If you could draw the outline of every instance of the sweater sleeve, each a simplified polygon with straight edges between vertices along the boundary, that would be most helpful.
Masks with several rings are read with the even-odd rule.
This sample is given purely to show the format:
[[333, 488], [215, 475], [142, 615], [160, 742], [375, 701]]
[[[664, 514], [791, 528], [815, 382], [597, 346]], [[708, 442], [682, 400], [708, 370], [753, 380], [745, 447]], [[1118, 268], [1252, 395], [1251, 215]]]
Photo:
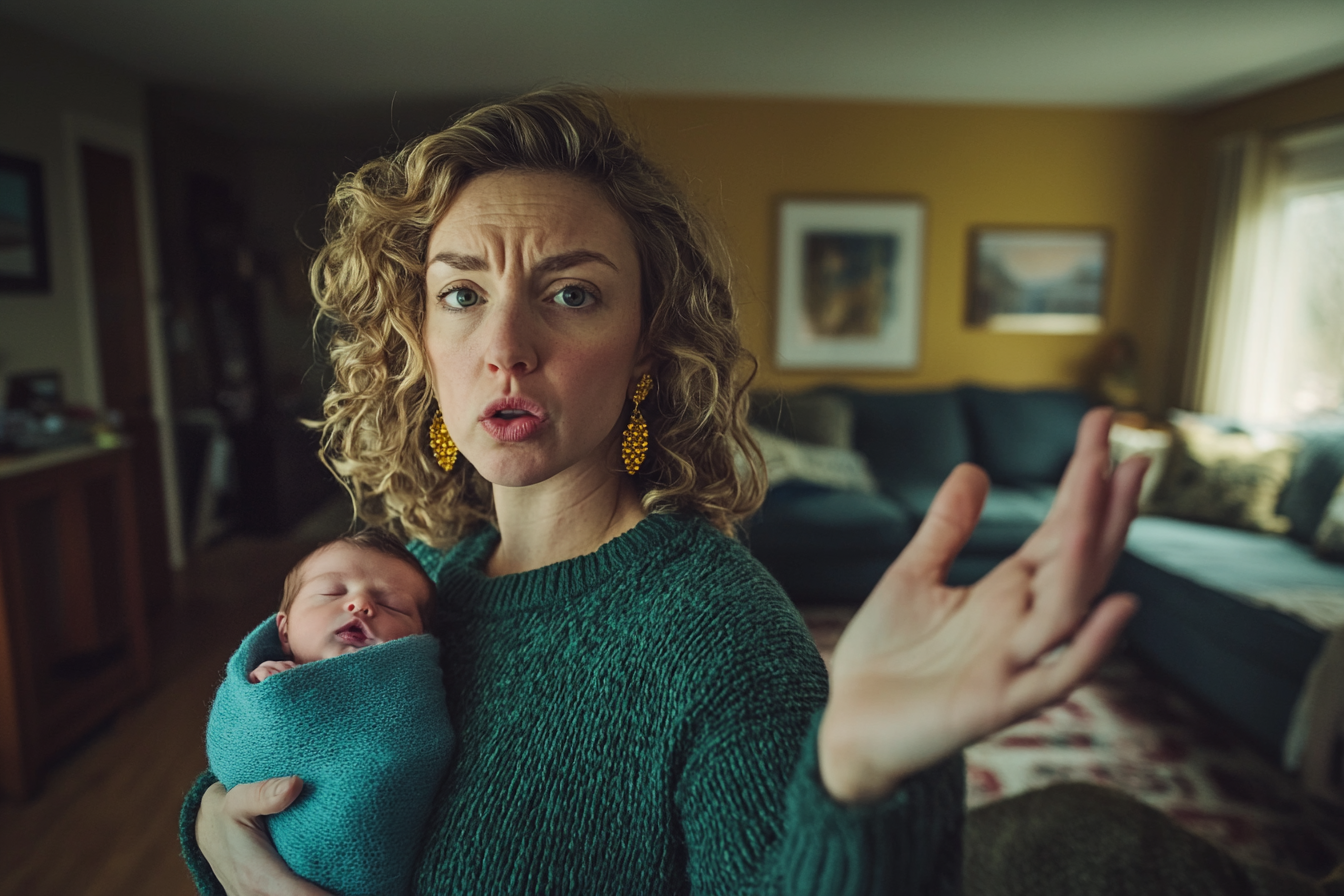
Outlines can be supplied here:
[[199, 893], [203, 896], [225, 896], [225, 891], [216, 878], [209, 864], [199, 849], [195, 837], [195, 824], [204, 793], [217, 779], [207, 770], [200, 775], [186, 794], [179, 818], [179, 838], [183, 857]]
[[962, 824], [964, 813], [964, 762], [959, 754], [906, 779], [885, 801], [852, 807], [832, 800], [820, 780], [816, 740], [827, 693], [826, 671], [800, 619], [786, 620], [756, 617], [751, 635], [727, 639], [736, 645], [711, 674], [675, 790], [692, 892], [699, 894], [742, 893], [816, 894], [917, 894], [927, 896], [960, 893]]
[[766, 755], [779, 732], [745, 728], [729, 739], [718, 738], [712, 760], [702, 755], [688, 764], [678, 795], [693, 893], [821, 894], [844, 896], [867, 894], [951, 895], [960, 893], [962, 827], [964, 812], [964, 764], [960, 754], [908, 778], [884, 802], [850, 807], [832, 800], [819, 779], [816, 740], [821, 713], [818, 709], [809, 724], [792, 768], [773, 767]]
[[869, 806], [844, 806], [831, 798], [820, 781], [816, 744], [821, 712], [816, 714], [804, 741], [802, 752], [787, 792], [784, 835], [777, 850], [777, 875], [785, 893], [905, 894], [957, 894], [961, 893], [962, 833], [965, 799], [965, 765], [960, 753], [907, 779], [883, 802]]

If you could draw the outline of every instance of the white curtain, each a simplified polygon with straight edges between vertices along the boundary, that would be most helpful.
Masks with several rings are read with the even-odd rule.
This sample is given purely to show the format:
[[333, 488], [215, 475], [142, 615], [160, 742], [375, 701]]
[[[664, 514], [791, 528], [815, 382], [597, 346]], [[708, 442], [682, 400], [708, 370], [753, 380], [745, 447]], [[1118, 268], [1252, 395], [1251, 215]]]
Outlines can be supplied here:
[[1343, 238], [1334, 223], [1344, 205], [1344, 125], [1338, 124], [1267, 138], [1252, 133], [1226, 137], [1216, 148], [1212, 226], [1205, 252], [1202, 313], [1195, 329], [1191, 368], [1186, 382], [1189, 401], [1197, 410], [1253, 421], [1279, 421], [1339, 403], [1340, 376], [1317, 358], [1328, 344], [1321, 337], [1322, 296], [1344, 309], [1344, 296], [1321, 278], [1339, 276], [1332, 260]]
[[1252, 317], [1251, 284], [1259, 232], [1262, 185], [1262, 141], [1258, 134], [1238, 134], [1223, 139], [1215, 149], [1212, 224], [1203, 259], [1202, 318], [1195, 330], [1195, 360], [1186, 388], [1195, 410], [1238, 417], [1247, 361], [1244, 351]]

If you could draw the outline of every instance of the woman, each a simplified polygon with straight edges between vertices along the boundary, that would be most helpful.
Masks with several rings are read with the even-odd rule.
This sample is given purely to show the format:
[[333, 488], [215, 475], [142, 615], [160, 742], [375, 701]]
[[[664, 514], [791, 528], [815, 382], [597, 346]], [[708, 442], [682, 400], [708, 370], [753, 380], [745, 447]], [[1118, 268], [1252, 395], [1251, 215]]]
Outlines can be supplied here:
[[[446, 689], [461, 741], [423, 845], [416, 892], [908, 892], [955, 892], [960, 875], [961, 747], [1063, 696], [1097, 664], [1135, 607], [1127, 595], [1094, 602], [1122, 545], [1143, 469], [1126, 465], [1110, 476], [1105, 412], [1089, 414], [1051, 516], [1024, 548], [970, 590], [944, 587], [943, 574], [974, 526], [988, 486], [984, 473], [965, 465], [951, 474], [915, 539], [880, 582], [837, 647], [830, 683], [804, 628], [777, 585], [727, 533], [760, 503], [759, 453], [744, 430], [744, 363], [723, 256], [709, 230], [590, 93], [558, 89], [479, 109], [445, 130], [344, 180], [332, 201], [329, 242], [314, 267], [321, 307], [339, 325], [331, 350], [338, 382], [326, 402], [325, 442], [332, 467], [352, 486], [366, 520], [403, 531], [440, 588]], [[203, 888], [236, 893], [320, 893], [290, 875], [270, 849], [259, 817], [284, 809], [301, 788], [293, 778], [223, 789], [204, 776], [184, 807], [184, 848]]]

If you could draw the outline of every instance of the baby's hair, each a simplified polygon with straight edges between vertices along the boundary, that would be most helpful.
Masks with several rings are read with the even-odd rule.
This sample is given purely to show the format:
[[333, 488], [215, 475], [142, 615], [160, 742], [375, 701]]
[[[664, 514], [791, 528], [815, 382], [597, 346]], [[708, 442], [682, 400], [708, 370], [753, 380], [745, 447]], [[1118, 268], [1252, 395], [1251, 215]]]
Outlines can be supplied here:
[[279, 612], [287, 614], [302, 584], [301, 570], [308, 560], [321, 551], [335, 544], [343, 543], [359, 548], [376, 551], [407, 563], [419, 574], [426, 586], [428, 598], [419, 608], [422, 624], [426, 632], [432, 632], [437, 588], [413, 554], [394, 536], [383, 529], [370, 527], [355, 533], [341, 536], [324, 542], [305, 555], [288, 573], [284, 581]]

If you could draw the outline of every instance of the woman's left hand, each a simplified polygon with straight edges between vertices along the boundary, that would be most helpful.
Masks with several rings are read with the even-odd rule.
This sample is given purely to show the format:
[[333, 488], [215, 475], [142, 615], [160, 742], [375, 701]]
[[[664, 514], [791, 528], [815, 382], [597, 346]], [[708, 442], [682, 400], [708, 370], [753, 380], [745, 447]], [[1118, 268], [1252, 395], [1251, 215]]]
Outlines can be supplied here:
[[1111, 412], [1100, 409], [1087, 413], [1080, 426], [1077, 445], [1047, 518], [1020, 549], [971, 587], [947, 587], [947, 571], [974, 529], [988, 491], [988, 477], [973, 465], [960, 465], [942, 486], [917, 534], [887, 572], [846, 629], [833, 656], [830, 697], [821, 725], [818, 747], [821, 777], [831, 796], [845, 803], [880, 800], [906, 778], [1009, 724], [1064, 698], [1098, 665], [1138, 605], [1131, 595], [1112, 595], [1094, 604], [1123, 548], [1147, 462], [1129, 461], [1112, 471], [1108, 441]]

